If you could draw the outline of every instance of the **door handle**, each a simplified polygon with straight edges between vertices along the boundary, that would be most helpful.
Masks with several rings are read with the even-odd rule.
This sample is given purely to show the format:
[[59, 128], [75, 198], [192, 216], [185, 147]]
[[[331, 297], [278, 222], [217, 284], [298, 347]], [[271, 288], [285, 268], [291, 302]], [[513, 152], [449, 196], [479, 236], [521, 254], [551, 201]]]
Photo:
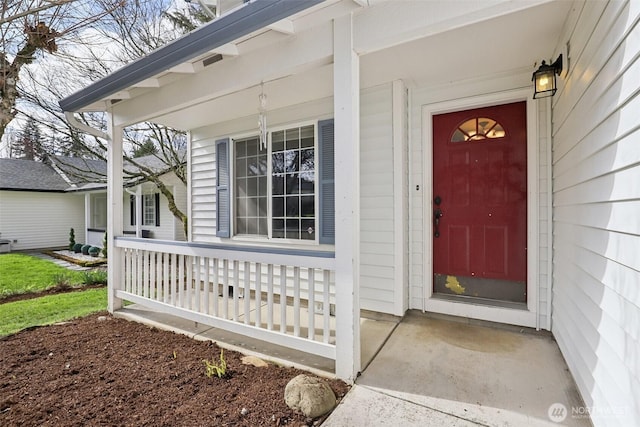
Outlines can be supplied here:
[[439, 226], [440, 222], [440, 218], [442, 218], [444, 214], [440, 208], [436, 208], [434, 211], [434, 235], [435, 239], [440, 237]]

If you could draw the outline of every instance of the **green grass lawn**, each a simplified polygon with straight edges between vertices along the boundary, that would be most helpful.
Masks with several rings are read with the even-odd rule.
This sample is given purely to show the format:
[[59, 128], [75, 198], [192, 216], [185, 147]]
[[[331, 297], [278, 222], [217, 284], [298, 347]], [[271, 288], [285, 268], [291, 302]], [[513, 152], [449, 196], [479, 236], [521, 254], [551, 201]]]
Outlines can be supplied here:
[[77, 285], [83, 283], [83, 276], [82, 272], [74, 271], [59, 266], [53, 263], [33, 256], [22, 254], [0, 254], [0, 298], [10, 295], [31, 292], [38, 292], [59, 284], [64, 280], [70, 285]]
[[26, 328], [33, 326], [47, 325], [83, 316], [107, 309], [107, 288], [102, 288], [51, 295], [31, 299], [0, 304], [0, 336], [12, 334]]

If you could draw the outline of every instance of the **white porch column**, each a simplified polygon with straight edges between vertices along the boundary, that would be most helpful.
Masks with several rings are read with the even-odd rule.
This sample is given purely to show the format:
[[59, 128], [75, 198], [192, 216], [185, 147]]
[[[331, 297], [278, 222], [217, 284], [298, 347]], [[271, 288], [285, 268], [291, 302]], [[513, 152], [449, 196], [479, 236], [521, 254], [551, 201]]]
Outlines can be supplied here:
[[360, 183], [359, 150], [360, 138], [359, 132], [360, 122], [359, 105], [360, 101], [359, 68], [359, 58], [353, 49], [353, 22], [351, 14], [335, 19], [334, 24], [334, 112], [335, 134], [335, 241], [336, 270], [335, 277], [336, 299], [336, 376], [353, 384], [360, 369], [360, 310], [359, 299]]
[[141, 185], [137, 185], [135, 192], [135, 205], [136, 213], [135, 211], [136, 227], [136, 238], [142, 238], [143, 209], [142, 194], [142, 189]]
[[85, 193], [84, 201], [85, 217], [84, 241], [88, 244], [89, 240], [89, 229], [91, 226], [91, 208], [90, 197], [91, 197], [90, 193]]
[[122, 307], [122, 300], [115, 297], [115, 291], [120, 288], [121, 272], [124, 267], [121, 261], [120, 253], [115, 246], [115, 238], [123, 235], [123, 144], [122, 140], [123, 127], [113, 125], [113, 115], [109, 112], [107, 125], [109, 136], [107, 155], [107, 216], [108, 282], [108, 309], [110, 313]]

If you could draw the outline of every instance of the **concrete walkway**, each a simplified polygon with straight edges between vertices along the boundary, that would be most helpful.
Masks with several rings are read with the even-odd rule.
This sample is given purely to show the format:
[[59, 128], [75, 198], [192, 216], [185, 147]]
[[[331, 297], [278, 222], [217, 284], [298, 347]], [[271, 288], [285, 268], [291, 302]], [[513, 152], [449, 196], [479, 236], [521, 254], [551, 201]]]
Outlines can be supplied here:
[[322, 427], [396, 426], [591, 426], [589, 418], [572, 417], [571, 409], [585, 407], [555, 341], [550, 334], [515, 328], [503, 329], [428, 317], [420, 313], [410, 312], [397, 327], [387, 342], [358, 380], [356, 384], [325, 422]]
[[44, 253], [40, 252], [28, 252], [29, 255], [52, 262], [64, 268], [71, 270], [80, 271], [84, 271], [91, 270], [91, 267], [86, 267], [71, 263], [67, 261], [60, 259], [52, 257]]

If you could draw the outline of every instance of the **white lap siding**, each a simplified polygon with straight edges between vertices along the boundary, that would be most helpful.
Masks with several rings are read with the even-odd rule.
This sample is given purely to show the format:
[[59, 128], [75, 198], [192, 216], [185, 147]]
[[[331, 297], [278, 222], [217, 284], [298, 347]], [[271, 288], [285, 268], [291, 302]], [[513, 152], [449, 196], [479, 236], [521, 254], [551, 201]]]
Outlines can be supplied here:
[[570, 42], [571, 70], [553, 101], [554, 272], [552, 330], [585, 401], [595, 426], [640, 426], [640, 271], [640, 24], [640, 3], [636, 1], [616, 2], [585, 2], [576, 12], [575, 24], [567, 28], [567, 38]]
[[11, 191], [0, 191], [0, 239], [18, 240], [10, 245], [13, 250], [21, 250], [43, 248], [68, 247], [70, 228], [74, 228], [76, 241], [84, 243], [84, 229], [85, 225], [84, 204], [84, 194]]
[[362, 309], [393, 314], [395, 298], [400, 298], [394, 293], [395, 259], [394, 246], [394, 194], [392, 96], [391, 84], [363, 91], [361, 95], [361, 150], [360, 154], [361, 186], [361, 251], [360, 270], [361, 274], [360, 299]]

